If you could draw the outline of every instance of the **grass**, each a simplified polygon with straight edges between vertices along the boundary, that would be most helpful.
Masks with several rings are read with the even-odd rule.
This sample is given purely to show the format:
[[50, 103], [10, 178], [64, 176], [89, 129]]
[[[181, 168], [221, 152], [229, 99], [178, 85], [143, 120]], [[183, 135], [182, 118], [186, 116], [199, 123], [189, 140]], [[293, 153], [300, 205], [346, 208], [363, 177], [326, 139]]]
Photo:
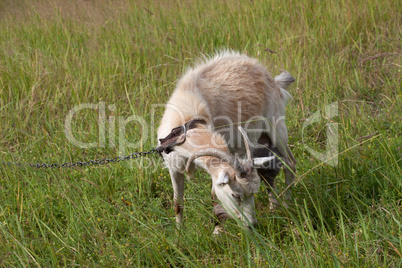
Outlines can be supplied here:
[[[201, 54], [210, 54], [221, 48], [231, 48], [257, 58], [275, 75], [285, 68], [297, 79], [290, 92], [294, 98], [287, 109], [287, 121], [292, 149], [298, 163], [297, 183], [294, 189], [294, 203], [273, 213], [268, 212], [268, 197], [264, 189], [256, 196], [258, 226], [254, 232], [245, 231], [233, 221], [226, 224], [226, 232], [218, 238], [213, 237], [212, 209], [209, 180], [204, 172], [186, 183], [185, 224], [179, 231], [175, 230], [172, 203], [173, 192], [168, 173], [157, 156], [103, 166], [62, 169], [37, 169], [0, 165], [0, 266], [41, 267], [77, 266], [84, 267], [156, 266], [285, 267], [401, 267], [402, 261], [401, 101], [401, 1], [295, 1], [288, 4], [282, 1], [172, 1], [20, 1], [0, 2], [0, 160], [22, 162], [71, 162], [117, 156], [153, 148], [157, 142], [155, 132], [168, 96], [173, 92], [176, 80]], [[339, 141], [338, 166], [331, 166], [312, 156], [305, 147], [325, 152], [328, 122], [337, 124]], [[96, 143], [91, 148], [79, 148], [68, 140], [65, 133], [65, 121], [72, 108], [91, 103], [91, 108], [78, 110], [72, 121], [71, 132], [78, 141]], [[325, 105], [338, 103], [338, 115], [306, 126], [306, 120], [318, 110], [324, 115]], [[285, 188], [282, 172], [278, 186], [282, 192]], [[148, 123], [146, 129], [142, 127], [141, 120]], [[107, 121], [99, 123], [99, 114]]]

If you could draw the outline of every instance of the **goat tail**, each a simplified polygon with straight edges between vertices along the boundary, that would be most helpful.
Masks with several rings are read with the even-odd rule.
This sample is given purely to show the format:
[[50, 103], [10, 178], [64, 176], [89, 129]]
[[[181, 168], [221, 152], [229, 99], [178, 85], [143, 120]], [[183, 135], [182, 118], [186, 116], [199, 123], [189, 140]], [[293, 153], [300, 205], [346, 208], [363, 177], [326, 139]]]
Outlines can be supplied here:
[[278, 84], [280, 88], [286, 90], [295, 80], [289, 72], [285, 71], [283, 71], [280, 75], [275, 77], [274, 79], [277, 84]]
[[295, 80], [289, 72], [285, 71], [283, 71], [280, 75], [275, 77], [274, 79], [276, 83], [277, 83], [281, 90], [281, 94], [283, 102], [284, 101], [285, 105], [292, 97], [286, 90]]

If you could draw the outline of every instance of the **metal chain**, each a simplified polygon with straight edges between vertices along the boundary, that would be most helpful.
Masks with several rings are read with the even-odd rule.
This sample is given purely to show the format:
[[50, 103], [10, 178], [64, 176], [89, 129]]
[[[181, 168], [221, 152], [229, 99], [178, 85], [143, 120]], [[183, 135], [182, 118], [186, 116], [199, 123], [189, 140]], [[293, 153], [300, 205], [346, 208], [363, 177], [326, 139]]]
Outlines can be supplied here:
[[[172, 143], [164, 144], [158, 147], [146, 152], [134, 152], [127, 156], [118, 156], [110, 159], [106, 158], [97, 160], [90, 160], [85, 162], [79, 161], [73, 163], [67, 162], [62, 164], [56, 163], [49, 164], [43, 163], [42, 164], [22, 163], [6, 162], [0, 161], [0, 164], [11, 166], [15, 166], [24, 167], [26, 166], [38, 168], [58, 168], [75, 167], [90, 166], [99, 165], [103, 165], [115, 162], [118, 162], [131, 159], [136, 159], [151, 154], [159, 153], [161, 155], [162, 152], [168, 153], [172, 151], [172, 147], [179, 145], [185, 142], [188, 124], [191, 130], [192, 123], [197, 122], [202, 122], [202, 120], [194, 120], [187, 122], [183, 125], [176, 128], [172, 129], [171, 133], [167, 137], [173, 138], [170, 135], [175, 134], [175, 130], [180, 128], [184, 129], [179, 134], [184, 134], [183, 139], [178, 142], [175, 138]], [[165, 138], [160, 140], [167, 140]]]
[[157, 147], [147, 152], [134, 152], [127, 156], [119, 156], [109, 159], [107, 158], [95, 160], [91, 160], [84, 162], [79, 161], [72, 163], [67, 162], [62, 164], [56, 163], [48, 164], [44, 163], [40, 164], [23, 163], [1, 162], [2, 164], [12, 166], [18, 166], [22, 167], [26, 166], [38, 168], [56, 168], [77, 167], [88, 166], [99, 165], [103, 165], [116, 162], [133, 159], [139, 158], [150, 154], [160, 153], [160, 151]]

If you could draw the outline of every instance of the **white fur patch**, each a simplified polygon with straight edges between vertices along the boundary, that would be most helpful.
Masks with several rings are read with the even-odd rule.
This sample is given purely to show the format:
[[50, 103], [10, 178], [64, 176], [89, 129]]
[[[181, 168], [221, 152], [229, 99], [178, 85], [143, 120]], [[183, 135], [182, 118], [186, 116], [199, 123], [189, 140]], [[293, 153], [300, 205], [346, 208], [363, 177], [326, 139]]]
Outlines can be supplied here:
[[275, 156], [272, 156], [268, 157], [262, 157], [254, 158], [253, 161], [253, 166], [259, 168], [257, 167], [262, 167], [264, 166], [271, 161], [275, 159]]
[[216, 185], [221, 186], [221, 187], [226, 184], [229, 183], [229, 177], [226, 172], [222, 171], [219, 174], [218, 178], [216, 182]]

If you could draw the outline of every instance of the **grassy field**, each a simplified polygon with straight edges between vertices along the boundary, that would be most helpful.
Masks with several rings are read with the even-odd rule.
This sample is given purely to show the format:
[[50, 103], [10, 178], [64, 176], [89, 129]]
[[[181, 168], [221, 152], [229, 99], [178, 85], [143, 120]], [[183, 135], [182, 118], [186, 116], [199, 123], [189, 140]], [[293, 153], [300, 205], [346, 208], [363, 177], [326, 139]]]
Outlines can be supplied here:
[[[262, 188], [256, 199], [258, 225], [255, 232], [245, 230], [233, 221], [226, 222], [224, 234], [217, 238], [212, 235], [213, 227], [210, 181], [205, 173], [199, 172], [195, 179], [186, 182], [185, 205], [185, 224], [179, 231], [175, 230], [172, 202], [173, 191], [168, 173], [157, 154], [143, 160], [129, 161], [101, 166], [60, 169], [39, 169], [0, 165], [0, 267], [98, 267], [156, 267], [268, 267], [402, 267], [402, 182], [401, 21], [402, 6], [400, 1], [281, 1], [94, 1], [6, 0], [0, 2], [0, 162], [60, 163], [127, 155], [134, 151], [151, 150], [156, 144], [156, 130], [166, 102], [181, 74], [203, 54], [211, 54], [218, 49], [230, 48], [257, 58], [275, 75], [285, 68], [297, 79], [290, 91], [294, 98], [287, 108], [287, 121], [291, 148], [298, 162], [293, 203], [270, 214], [266, 190]], [[328, 122], [338, 129], [337, 165], [328, 165], [307, 150], [326, 152]], [[75, 139], [89, 146], [82, 148], [66, 134], [66, 119], [73, 112], [70, 131]], [[324, 112], [326, 106], [337, 104], [337, 115], [329, 119]], [[307, 120], [318, 110], [320, 121], [309, 125]], [[280, 192], [285, 188], [282, 172], [278, 178]]]

